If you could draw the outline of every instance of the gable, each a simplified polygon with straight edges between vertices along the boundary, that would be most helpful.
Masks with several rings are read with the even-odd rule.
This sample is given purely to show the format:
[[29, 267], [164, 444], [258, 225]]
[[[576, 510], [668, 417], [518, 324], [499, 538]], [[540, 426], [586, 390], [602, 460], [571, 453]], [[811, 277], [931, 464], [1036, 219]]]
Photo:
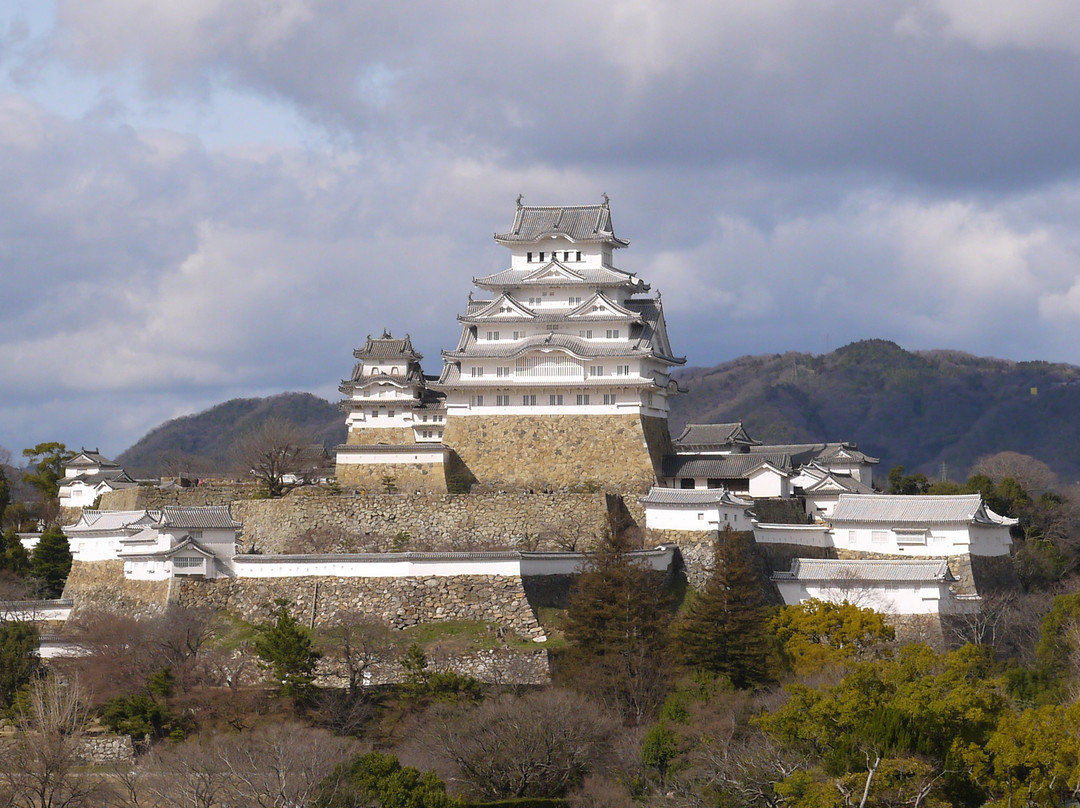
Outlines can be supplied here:
[[552, 261], [524, 277], [522, 282], [531, 283], [560, 282], [565, 281], [584, 282], [584, 276], [577, 272], [556, 261]]

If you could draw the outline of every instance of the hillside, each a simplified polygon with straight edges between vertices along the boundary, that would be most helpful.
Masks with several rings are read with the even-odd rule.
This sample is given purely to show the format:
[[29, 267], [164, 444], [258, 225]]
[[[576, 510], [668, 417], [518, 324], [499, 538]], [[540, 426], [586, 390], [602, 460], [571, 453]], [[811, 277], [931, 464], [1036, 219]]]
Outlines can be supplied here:
[[232, 464], [230, 450], [237, 438], [259, 423], [275, 417], [295, 424], [309, 432], [314, 442], [330, 447], [344, 442], [346, 435], [344, 416], [336, 405], [309, 393], [284, 393], [272, 397], [236, 399], [217, 405], [200, 413], [171, 420], [157, 427], [114, 459], [135, 476], [148, 477], [186, 473], [201, 474], [228, 470]]
[[[709, 368], [686, 368], [676, 376], [689, 393], [674, 398], [671, 417], [673, 436], [688, 422], [742, 421], [752, 436], [767, 442], [849, 440], [881, 459], [882, 477], [893, 464], [937, 476], [944, 460], [953, 479], [962, 478], [977, 457], [1005, 450], [1019, 451], [1042, 459], [1068, 481], [1080, 480], [1080, 367], [1042, 362], [1015, 362], [977, 357], [953, 351], [908, 352], [891, 342], [869, 339], [820, 356], [798, 353], [744, 357]], [[195, 415], [171, 420], [151, 432], [115, 459], [138, 476], [223, 470], [229, 468], [229, 449], [236, 437], [264, 419], [275, 416], [310, 429], [315, 440], [330, 447], [345, 440], [344, 416], [335, 405], [308, 393], [289, 393], [267, 398], [235, 399]]]
[[891, 342], [871, 340], [851, 344], [821, 357], [802, 353], [744, 357], [710, 368], [686, 368], [676, 376], [690, 392], [673, 400], [671, 430], [675, 436], [686, 423], [742, 421], [752, 436], [767, 442], [846, 440], [858, 442], [860, 449], [880, 457], [883, 473], [896, 464], [937, 476], [944, 461], [951, 479], [962, 478], [978, 457], [1007, 449], [1027, 453], [1049, 464], [1065, 481], [1080, 480], [1080, 367], [1042, 362], [1014, 362], [976, 357], [953, 351], [908, 352]]

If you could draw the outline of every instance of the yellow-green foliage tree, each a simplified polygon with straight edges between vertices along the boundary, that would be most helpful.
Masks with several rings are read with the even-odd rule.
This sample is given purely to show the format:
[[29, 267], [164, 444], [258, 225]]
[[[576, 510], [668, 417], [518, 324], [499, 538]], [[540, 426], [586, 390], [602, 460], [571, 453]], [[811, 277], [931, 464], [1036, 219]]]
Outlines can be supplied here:
[[770, 622], [769, 628], [779, 642], [785, 662], [798, 675], [812, 674], [830, 666], [871, 659], [894, 641], [895, 633], [880, 613], [848, 603], [836, 604], [816, 599], [810, 599], [798, 604], [782, 607]]

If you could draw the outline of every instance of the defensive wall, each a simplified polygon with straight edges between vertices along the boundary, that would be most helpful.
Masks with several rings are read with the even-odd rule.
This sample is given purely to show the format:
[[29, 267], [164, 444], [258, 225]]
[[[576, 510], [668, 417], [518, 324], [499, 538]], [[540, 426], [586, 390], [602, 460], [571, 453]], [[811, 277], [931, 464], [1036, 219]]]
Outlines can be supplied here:
[[470, 476], [482, 484], [553, 490], [595, 482], [609, 490], [644, 494], [656, 480], [661, 455], [671, 451], [666, 419], [636, 415], [476, 415], [448, 417], [442, 442], [453, 449]]

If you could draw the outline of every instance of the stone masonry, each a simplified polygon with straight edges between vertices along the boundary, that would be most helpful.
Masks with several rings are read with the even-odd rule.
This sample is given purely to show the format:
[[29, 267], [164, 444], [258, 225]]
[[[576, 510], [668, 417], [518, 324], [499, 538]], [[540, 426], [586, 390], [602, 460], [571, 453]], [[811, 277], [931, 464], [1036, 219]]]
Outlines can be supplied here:
[[[448, 418], [443, 442], [454, 449], [470, 472], [480, 483], [549, 491], [594, 482], [605, 490], [630, 494], [644, 494], [655, 481], [656, 473], [642, 417], [638, 415], [489, 415]], [[655, 431], [658, 425], [649, 423], [648, 431]]]

